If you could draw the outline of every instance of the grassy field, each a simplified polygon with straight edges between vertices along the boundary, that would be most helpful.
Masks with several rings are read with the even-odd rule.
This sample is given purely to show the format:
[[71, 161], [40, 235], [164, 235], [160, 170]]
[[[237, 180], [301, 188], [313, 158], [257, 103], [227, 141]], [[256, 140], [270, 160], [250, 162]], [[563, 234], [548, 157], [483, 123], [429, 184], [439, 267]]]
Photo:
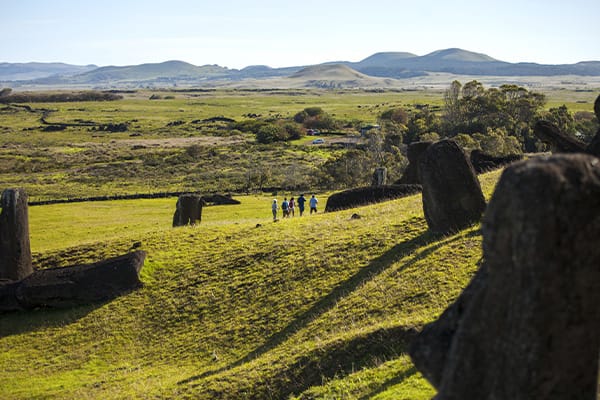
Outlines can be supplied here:
[[[218, 117], [224, 117], [240, 121], [256, 118], [291, 116], [307, 107], [320, 106], [337, 119], [347, 124], [374, 123], [381, 110], [398, 105], [412, 106], [417, 103], [440, 103], [440, 92], [405, 92], [267, 91], [261, 92], [236, 90], [232, 91], [169, 92], [140, 92], [125, 94], [123, 100], [107, 102], [35, 103], [29, 108], [11, 105], [0, 108], [0, 187], [25, 187], [32, 200], [191, 190], [204, 191], [241, 191], [248, 185], [248, 171], [265, 171], [269, 176], [268, 186], [314, 186], [314, 172], [335, 150], [307, 145], [306, 141], [269, 146], [255, 144], [254, 135], [225, 129], [218, 123], [203, 120]], [[92, 128], [90, 124], [127, 124], [128, 130], [124, 132], [109, 132]], [[45, 132], [48, 124], [69, 124], [64, 130]], [[358, 130], [348, 129], [342, 134], [357, 134]], [[161, 99], [148, 100], [153, 94]]]
[[[420, 195], [346, 211], [272, 221], [270, 206], [273, 196], [261, 195], [237, 196], [242, 205], [205, 207], [199, 227], [170, 228], [176, 199], [126, 200], [33, 206], [29, 208], [32, 251], [36, 268], [91, 262], [130, 251], [139, 242], [148, 255], [141, 276], [143, 288], [112, 301], [65, 310], [38, 310], [0, 315], [0, 399], [145, 399], [149, 398], [232, 399], [428, 399], [435, 393], [406, 356], [406, 346], [415, 329], [438, 316], [466, 285], [481, 258], [481, 236], [477, 226], [445, 238], [431, 236], [424, 221]], [[249, 113], [263, 115], [292, 115], [308, 106], [319, 106], [342, 120], [372, 122], [383, 109], [397, 105], [442, 104], [442, 92], [268, 91], [137, 92], [115, 102], [32, 104], [32, 110], [14, 106], [0, 107], [0, 188], [23, 186], [34, 200], [185, 190], [218, 191], [243, 188], [247, 172], [268, 167], [273, 183], [314, 184], [307, 180], [336, 149], [311, 145], [305, 141], [273, 146], [258, 146], [248, 134], [224, 132], [218, 126], [194, 121], [220, 116], [241, 120]], [[565, 103], [571, 108], [591, 109], [594, 93], [553, 91], [548, 93], [549, 106]], [[111, 133], [73, 125], [61, 131], [44, 132], [43, 115], [47, 122], [77, 124], [93, 121], [99, 123], [129, 123], [129, 131]], [[479, 176], [487, 197], [491, 194], [499, 172]], [[328, 192], [317, 192], [323, 210]], [[299, 192], [279, 191], [279, 199]], [[163, 99], [148, 100], [153, 93]], [[349, 218], [357, 212], [362, 219]]]
[[[135, 200], [30, 207], [30, 226], [35, 265], [43, 267], [92, 261], [129, 251], [133, 242], [140, 241], [148, 256], [142, 272], [143, 288], [113, 301], [66, 310], [40, 310], [0, 315], [0, 399], [85, 398], [127, 399], [132, 398], [263, 398], [428, 399], [434, 391], [413, 367], [406, 353], [406, 344], [415, 329], [436, 317], [467, 283], [481, 257], [479, 228], [475, 227], [443, 239], [428, 234], [419, 195], [342, 212], [313, 215], [271, 222], [270, 196], [240, 196], [241, 205], [205, 207], [202, 224], [196, 227], [170, 228], [175, 199]], [[489, 196], [498, 172], [482, 176], [482, 185]], [[361, 220], [349, 219], [352, 212], [361, 214]], [[318, 196], [324, 207], [327, 195]]]
[[[216, 117], [225, 117], [240, 121], [260, 117], [291, 116], [307, 107], [321, 107], [346, 127], [338, 134], [357, 135], [359, 125], [375, 122], [381, 112], [396, 106], [410, 108], [420, 104], [443, 105], [443, 90], [413, 91], [360, 91], [276, 90], [254, 91], [247, 90], [181, 91], [141, 91], [123, 94], [123, 100], [64, 103], [33, 103], [27, 107], [10, 105], [0, 107], [0, 188], [25, 187], [32, 201], [96, 196], [179, 191], [185, 190], [206, 192], [243, 191], [250, 186], [252, 171], [267, 174], [267, 187], [292, 187], [310, 189], [318, 186], [319, 167], [340, 149], [328, 146], [311, 146], [307, 139], [267, 146], [257, 144], [254, 135], [224, 128], [219, 122], [204, 121]], [[549, 108], [565, 103], [573, 111], [591, 111], [595, 93], [584, 91], [545, 89]], [[96, 129], [98, 124], [127, 124], [128, 130], [124, 132], [111, 132]], [[58, 123], [69, 124], [64, 130], [46, 131], [47, 126]], [[389, 170], [390, 177], [402, 172]], [[153, 96], [160, 99], [149, 100]]]

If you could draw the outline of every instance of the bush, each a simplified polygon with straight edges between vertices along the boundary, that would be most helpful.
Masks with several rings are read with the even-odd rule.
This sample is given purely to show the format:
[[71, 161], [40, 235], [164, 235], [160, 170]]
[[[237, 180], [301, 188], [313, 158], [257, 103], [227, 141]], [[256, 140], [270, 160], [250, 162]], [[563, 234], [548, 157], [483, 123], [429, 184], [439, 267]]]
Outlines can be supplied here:
[[286, 130], [282, 127], [278, 125], [274, 124], [266, 124], [260, 128], [256, 134], [256, 140], [260, 143], [265, 144], [274, 143], [272, 142], [287, 140], [289, 136]]

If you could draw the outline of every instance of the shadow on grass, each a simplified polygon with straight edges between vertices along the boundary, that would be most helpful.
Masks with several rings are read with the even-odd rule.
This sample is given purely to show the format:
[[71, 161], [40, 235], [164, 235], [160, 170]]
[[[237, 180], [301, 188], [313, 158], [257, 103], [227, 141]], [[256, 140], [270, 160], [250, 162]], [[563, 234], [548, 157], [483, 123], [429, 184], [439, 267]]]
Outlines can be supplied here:
[[219, 369], [205, 372], [178, 382], [178, 384], [187, 384], [232, 369], [257, 358], [286, 341], [291, 336], [305, 327], [312, 321], [331, 309], [343, 298], [354, 291], [363, 284], [384, 271], [395, 263], [415, 252], [420, 248], [424, 248], [403, 264], [399, 271], [406, 269], [449, 243], [459, 240], [466, 236], [475, 236], [480, 235], [480, 230], [452, 236], [435, 244], [429, 245], [433, 242], [443, 238], [443, 236], [427, 231], [411, 239], [398, 244], [380, 256], [376, 258], [350, 278], [333, 288], [330, 293], [324, 296], [311, 307], [293, 320], [284, 328], [267, 339], [265, 343], [235, 362]]
[[100, 302], [87, 305], [66, 309], [43, 309], [9, 312], [4, 314], [0, 314], [0, 338], [36, 331], [45, 328], [53, 328], [66, 326], [77, 321], [96, 309], [107, 303], [105, 302]]
[[401, 383], [406, 379], [414, 375], [418, 372], [414, 366], [409, 369], [405, 371], [401, 374], [393, 378], [386, 381], [379, 387], [370, 393], [359, 398], [359, 400], [367, 400], [372, 398], [379, 394], [383, 393], [392, 387]]

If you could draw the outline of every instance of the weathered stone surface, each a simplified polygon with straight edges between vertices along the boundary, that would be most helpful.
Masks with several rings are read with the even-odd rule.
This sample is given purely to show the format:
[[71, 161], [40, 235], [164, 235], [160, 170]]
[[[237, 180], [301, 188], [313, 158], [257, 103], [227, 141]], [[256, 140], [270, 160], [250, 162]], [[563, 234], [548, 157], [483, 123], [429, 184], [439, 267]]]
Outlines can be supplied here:
[[232, 198], [231, 195], [213, 194], [211, 195], [203, 195], [202, 197], [205, 203], [211, 203], [215, 205], [234, 205], [241, 204], [240, 201]]
[[10, 311], [43, 307], [71, 307], [83, 304], [111, 299], [141, 286], [139, 278], [139, 273], [143, 265], [146, 254], [144, 251], [137, 251], [102, 261], [97, 263], [59, 268], [53, 268], [37, 271], [20, 281], [0, 284], [0, 311]]
[[27, 196], [23, 189], [8, 189], [3, 191], [0, 201], [0, 206], [2, 210], [0, 213], [0, 280], [18, 280], [27, 276], [33, 272], [29, 235], [28, 211]]
[[540, 140], [550, 146], [552, 153], [576, 153], [585, 152], [586, 144], [572, 137], [561, 132], [559, 128], [549, 121], [539, 120], [534, 126], [534, 133]]
[[202, 208], [205, 203], [201, 195], [193, 194], [183, 194], [180, 195], [176, 204], [176, 210], [173, 219], [173, 226], [175, 227], [189, 225], [194, 225], [201, 222]]
[[481, 173], [489, 171], [500, 168], [512, 163], [523, 159], [523, 156], [518, 154], [499, 157], [492, 156], [481, 151], [482, 150], [475, 150], [471, 151], [470, 158], [471, 163], [476, 173]]
[[387, 168], [383, 167], [379, 167], [374, 170], [372, 181], [372, 186], [382, 186], [386, 185], [387, 179]]
[[408, 164], [402, 176], [395, 184], [420, 184], [421, 182], [418, 172], [418, 167], [420, 158], [432, 143], [433, 142], [427, 142], [415, 142], [410, 144], [407, 149], [407, 154]]
[[465, 228], [479, 221], [485, 208], [485, 200], [475, 173], [471, 164], [463, 150], [452, 140], [443, 140], [430, 145], [420, 159], [419, 166], [419, 173], [422, 184], [423, 205], [425, 217], [431, 231], [443, 234], [455, 232]]
[[519, 162], [508, 167], [504, 172], [486, 212], [482, 226], [484, 263], [467, 289], [439, 320], [426, 327], [413, 344], [410, 352], [417, 366], [439, 391], [436, 400], [475, 399], [596, 399], [600, 342], [600, 248], [594, 243], [600, 232], [600, 159], [584, 154], [565, 154]]
[[337, 211], [356, 207], [364, 205], [376, 203], [399, 198], [418, 193], [421, 189], [421, 185], [388, 185], [376, 187], [375, 186], [356, 188], [336, 193], [329, 197], [326, 204], [325, 212]]
[[[589, 154], [595, 155], [596, 157], [600, 157], [600, 127], [596, 134], [586, 148], [586, 152]], [[600, 124], [600, 95], [596, 99], [594, 106], [594, 110], [597, 119]]]

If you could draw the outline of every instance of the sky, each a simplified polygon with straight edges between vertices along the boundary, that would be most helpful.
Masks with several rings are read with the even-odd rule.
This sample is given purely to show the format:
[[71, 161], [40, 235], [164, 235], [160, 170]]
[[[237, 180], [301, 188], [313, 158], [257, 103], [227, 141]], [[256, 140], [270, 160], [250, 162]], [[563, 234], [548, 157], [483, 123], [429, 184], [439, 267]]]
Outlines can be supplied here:
[[423, 55], [439, 49], [458, 48], [486, 54], [501, 61], [564, 64], [600, 59], [600, 0], [509, 0], [497, 1], [475, 0], [409, 0], [307, 0], [297, 1], [275, 0], [130, 0], [0, 0], [0, 62], [61, 62], [80, 65], [130, 65], [178, 60], [198, 65], [214, 64], [238, 69], [251, 65], [265, 65], [276, 67], [309, 65], [332, 61], [359, 61], [377, 52], [399, 51]]

